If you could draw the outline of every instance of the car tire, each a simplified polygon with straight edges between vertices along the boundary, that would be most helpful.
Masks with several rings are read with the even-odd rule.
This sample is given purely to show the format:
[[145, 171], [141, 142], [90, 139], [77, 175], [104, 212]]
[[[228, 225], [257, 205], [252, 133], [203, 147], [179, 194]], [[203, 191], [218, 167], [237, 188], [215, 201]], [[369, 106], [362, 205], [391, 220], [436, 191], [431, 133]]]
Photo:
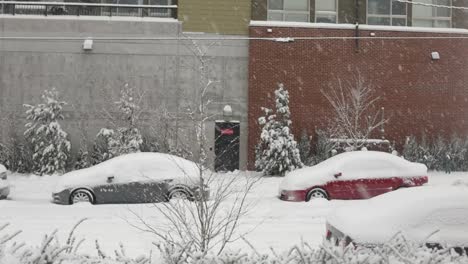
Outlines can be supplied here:
[[168, 196], [169, 198], [169, 200], [175, 199], [179, 199], [193, 201], [193, 195], [188, 191], [184, 189], [179, 188], [170, 191]]
[[70, 204], [73, 204], [81, 202], [87, 202], [93, 204], [94, 202], [94, 197], [92, 193], [89, 190], [85, 189], [78, 189], [74, 191], [73, 191], [71, 195], [70, 196]]
[[306, 198], [306, 202], [312, 200], [310, 199], [319, 198], [323, 198], [329, 200], [329, 197], [327, 193], [324, 189], [320, 188], [312, 188], [307, 194]]

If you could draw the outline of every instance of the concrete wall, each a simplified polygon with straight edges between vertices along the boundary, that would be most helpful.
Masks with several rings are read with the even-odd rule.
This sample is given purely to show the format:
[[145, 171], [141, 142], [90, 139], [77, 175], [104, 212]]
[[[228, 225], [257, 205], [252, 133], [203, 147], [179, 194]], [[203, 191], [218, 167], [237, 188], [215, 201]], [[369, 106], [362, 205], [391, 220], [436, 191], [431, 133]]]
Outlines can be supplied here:
[[183, 31], [202, 32], [223, 34], [248, 35], [248, 25], [250, 21], [251, 11], [251, 0], [178, 0], [178, 17], [180, 21], [183, 21]]
[[[182, 34], [180, 21], [166, 19], [145, 19], [137, 18], [129, 19], [90, 17], [71, 18], [20, 17], [0, 17], [1, 37], [45, 37], [45, 39], [4, 39], [0, 41], [0, 110], [2, 118], [0, 128], [0, 135], [3, 140], [15, 133], [21, 135], [25, 124], [23, 103], [34, 104], [39, 102], [42, 91], [54, 87], [61, 92], [62, 98], [69, 103], [65, 109], [66, 120], [62, 125], [70, 135], [76, 151], [83, 135], [91, 142], [100, 128], [111, 125], [111, 121], [102, 110], [106, 109], [116, 116], [114, 102], [118, 99], [120, 90], [126, 83], [144, 93], [142, 123], [146, 131], [161, 126], [160, 117], [163, 108], [169, 112], [170, 125], [176, 124], [182, 130], [191, 128], [190, 123], [183, 113], [193, 102], [197, 95], [199, 75], [197, 71], [199, 64], [197, 58], [191, 50], [193, 46], [190, 40], [177, 40]], [[217, 83], [209, 89], [208, 96], [213, 102], [209, 107], [209, 111], [213, 116], [209, 122], [207, 134], [210, 144], [214, 145], [214, 120], [222, 119], [222, 109], [227, 104], [232, 106], [234, 113], [233, 119], [241, 120], [241, 168], [245, 168], [246, 158], [246, 136], [248, 41], [196, 41], [202, 47], [213, 44], [208, 53], [210, 71]], [[99, 37], [117, 38], [122, 37], [144, 38], [173, 37], [175, 40], [100, 40]], [[92, 51], [84, 51], [82, 47], [83, 39], [95, 37]], [[186, 141], [191, 142], [187, 135], [194, 135], [190, 132], [181, 132]], [[79, 39], [62, 40], [66, 37]], [[199, 33], [193, 37], [200, 37]]]

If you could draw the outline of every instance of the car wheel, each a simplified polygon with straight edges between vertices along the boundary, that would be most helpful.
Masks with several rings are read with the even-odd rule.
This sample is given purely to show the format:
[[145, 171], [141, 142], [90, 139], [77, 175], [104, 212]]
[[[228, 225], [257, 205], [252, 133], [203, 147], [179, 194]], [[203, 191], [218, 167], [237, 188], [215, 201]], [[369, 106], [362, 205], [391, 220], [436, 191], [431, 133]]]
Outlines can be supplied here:
[[326, 199], [328, 200], [329, 198], [327, 193], [324, 189], [320, 188], [314, 188], [308, 192], [306, 199], [306, 201], [308, 201], [312, 199], [321, 198]]
[[91, 192], [85, 189], [78, 189], [73, 192], [70, 197], [70, 203], [73, 204], [79, 203], [82, 202], [94, 203], [94, 201], [93, 196]]
[[176, 190], [172, 190], [169, 194], [169, 199], [187, 200], [193, 200], [193, 198], [191, 194], [187, 191], [182, 189], [174, 189]]

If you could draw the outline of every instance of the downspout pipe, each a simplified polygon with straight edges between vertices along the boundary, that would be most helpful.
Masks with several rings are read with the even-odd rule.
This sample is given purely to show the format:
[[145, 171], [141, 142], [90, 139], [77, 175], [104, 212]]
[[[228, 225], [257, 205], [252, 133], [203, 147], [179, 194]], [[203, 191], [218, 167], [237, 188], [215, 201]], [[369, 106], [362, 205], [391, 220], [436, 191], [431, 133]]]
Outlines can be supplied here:
[[360, 45], [358, 37], [359, 37], [359, 15], [360, 17], [359, 10], [360, 5], [359, 2], [361, 0], [356, 0], [354, 1], [355, 3], [355, 52], [358, 53], [359, 53], [359, 45]]

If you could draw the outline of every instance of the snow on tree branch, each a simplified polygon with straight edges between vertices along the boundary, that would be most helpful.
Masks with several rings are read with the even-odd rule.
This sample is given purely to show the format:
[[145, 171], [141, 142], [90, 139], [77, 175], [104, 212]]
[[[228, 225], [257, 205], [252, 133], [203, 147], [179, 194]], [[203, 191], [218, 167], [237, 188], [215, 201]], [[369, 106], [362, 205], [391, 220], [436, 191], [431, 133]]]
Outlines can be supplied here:
[[27, 118], [30, 122], [25, 125], [27, 129], [24, 133], [27, 141], [31, 144], [33, 152], [32, 156], [34, 172], [40, 175], [48, 174], [63, 173], [70, 154], [71, 144], [67, 138], [68, 134], [60, 127], [59, 121], [64, 119], [62, 109], [66, 102], [59, 100], [59, 92], [54, 88], [50, 90], [45, 90], [41, 98], [43, 103], [35, 105], [23, 105], [27, 108], [26, 112]]
[[264, 175], [284, 175], [287, 171], [291, 171], [297, 168], [301, 168], [303, 164], [300, 159], [300, 154], [294, 137], [290, 130], [291, 123], [289, 105], [289, 93], [281, 83], [278, 88], [275, 92], [275, 103], [276, 111], [273, 115], [273, 110], [266, 108], [262, 108], [264, 115], [258, 119], [259, 124], [262, 128], [259, 145], [258, 143], [256, 150], [256, 158], [255, 165], [257, 170], [262, 171]]

